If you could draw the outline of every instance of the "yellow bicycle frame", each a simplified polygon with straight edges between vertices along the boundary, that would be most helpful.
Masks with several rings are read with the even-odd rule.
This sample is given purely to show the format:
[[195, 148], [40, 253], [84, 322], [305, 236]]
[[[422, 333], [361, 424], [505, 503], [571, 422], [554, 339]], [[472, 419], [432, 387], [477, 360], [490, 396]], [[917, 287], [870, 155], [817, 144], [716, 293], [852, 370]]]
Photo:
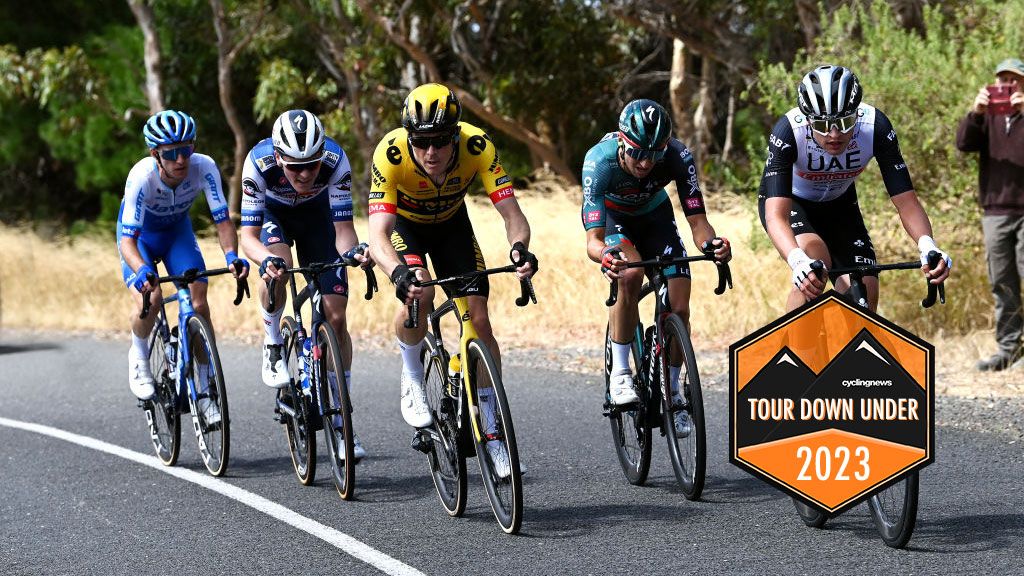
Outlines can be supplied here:
[[468, 303], [468, 296], [459, 296], [452, 299], [456, 311], [459, 317], [461, 334], [460, 339], [460, 352], [458, 356], [451, 357], [449, 361], [449, 369], [455, 372], [461, 372], [463, 383], [463, 393], [466, 400], [475, 439], [478, 443], [484, 441], [484, 436], [478, 424], [479, 410], [475, 393], [475, 382], [470, 383], [470, 372], [462, 360], [468, 358], [468, 344], [472, 339], [477, 339], [478, 335], [472, 323]]

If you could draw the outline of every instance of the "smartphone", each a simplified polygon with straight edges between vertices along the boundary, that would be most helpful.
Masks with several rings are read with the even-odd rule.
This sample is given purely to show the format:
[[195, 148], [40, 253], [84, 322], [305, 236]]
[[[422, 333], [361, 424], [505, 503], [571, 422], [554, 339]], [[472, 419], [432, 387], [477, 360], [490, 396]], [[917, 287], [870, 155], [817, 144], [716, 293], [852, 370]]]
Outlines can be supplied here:
[[989, 103], [987, 109], [987, 113], [992, 115], [1011, 114], [1015, 111], [1010, 102], [1010, 96], [1014, 91], [1012, 86], [1008, 85], [991, 85], [986, 87], [989, 94]]

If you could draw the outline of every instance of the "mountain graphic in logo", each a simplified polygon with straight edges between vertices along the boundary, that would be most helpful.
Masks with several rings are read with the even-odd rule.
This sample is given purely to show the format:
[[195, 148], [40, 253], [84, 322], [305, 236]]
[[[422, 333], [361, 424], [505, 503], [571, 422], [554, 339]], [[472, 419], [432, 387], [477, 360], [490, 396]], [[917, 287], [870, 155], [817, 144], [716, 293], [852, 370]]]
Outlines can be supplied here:
[[741, 437], [751, 440], [743, 445], [752, 445], [788, 437], [793, 435], [792, 422], [778, 420], [773, 417], [767, 420], [749, 418], [751, 407], [750, 399], [767, 400], [770, 407], [775, 407], [775, 415], [780, 415], [785, 406], [785, 399], [802, 396], [813, 384], [817, 376], [802, 360], [787, 347], [783, 347], [739, 392], [737, 396], [739, 418], [736, 423], [741, 429]]

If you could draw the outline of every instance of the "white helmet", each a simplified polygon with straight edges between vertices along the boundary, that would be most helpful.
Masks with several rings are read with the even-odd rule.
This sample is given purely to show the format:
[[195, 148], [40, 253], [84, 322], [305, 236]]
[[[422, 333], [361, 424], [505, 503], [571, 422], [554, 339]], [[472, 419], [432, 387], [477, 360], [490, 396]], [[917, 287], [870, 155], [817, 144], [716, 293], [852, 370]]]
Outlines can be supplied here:
[[322, 124], [317, 116], [306, 110], [289, 110], [278, 117], [274, 124], [272, 132], [272, 140], [275, 150], [281, 154], [297, 160], [314, 160], [322, 157], [325, 138]]

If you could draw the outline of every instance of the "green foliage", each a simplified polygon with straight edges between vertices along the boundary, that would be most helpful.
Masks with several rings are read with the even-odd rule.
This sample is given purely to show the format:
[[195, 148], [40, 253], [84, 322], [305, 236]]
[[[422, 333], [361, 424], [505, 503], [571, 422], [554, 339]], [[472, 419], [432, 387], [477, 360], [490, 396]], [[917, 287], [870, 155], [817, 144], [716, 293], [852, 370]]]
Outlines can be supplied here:
[[[992, 81], [995, 64], [1008, 56], [1020, 56], [1024, 31], [1017, 25], [1024, 16], [1024, 1], [979, 0], [946, 13], [934, 6], [925, 7], [926, 36], [899, 28], [887, 3], [877, 0], [869, 6], [845, 6], [826, 16], [816, 54], [799, 53], [791, 67], [783, 64], [763, 65], [759, 78], [759, 102], [777, 116], [795, 106], [795, 91], [801, 75], [820, 63], [828, 62], [848, 66], [858, 75], [865, 91], [865, 101], [881, 109], [895, 125], [916, 188], [931, 216], [939, 239], [952, 238], [956, 227], [977, 220], [978, 211], [973, 208], [977, 182], [976, 160], [957, 152], [954, 144], [956, 127], [969, 108], [979, 88]], [[878, 170], [867, 170], [858, 182], [859, 197], [867, 215], [878, 225], [892, 212]], [[898, 244], [906, 244], [905, 234], [889, 227], [882, 236]]]

